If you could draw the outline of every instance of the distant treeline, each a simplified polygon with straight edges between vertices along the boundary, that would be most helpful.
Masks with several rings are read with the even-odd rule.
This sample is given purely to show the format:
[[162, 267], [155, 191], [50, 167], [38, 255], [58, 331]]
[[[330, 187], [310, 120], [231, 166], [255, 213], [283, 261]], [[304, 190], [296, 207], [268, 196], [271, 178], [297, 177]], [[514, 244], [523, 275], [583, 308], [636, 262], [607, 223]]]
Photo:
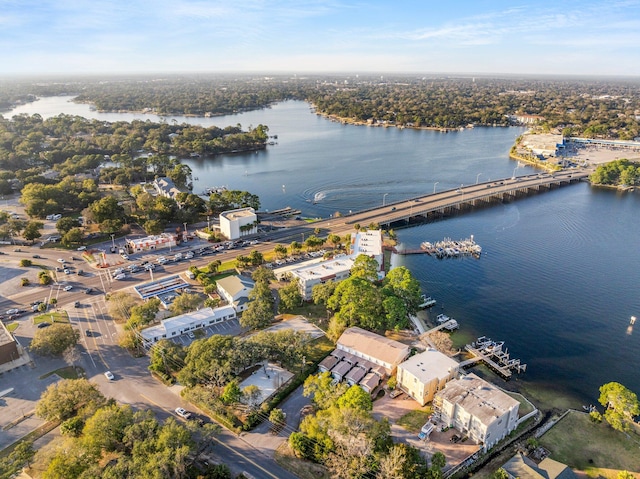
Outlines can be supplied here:
[[26, 95], [79, 94], [77, 101], [91, 103], [101, 110], [151, 111], [158, 114], [217, 115], [267, 107], [275, 102], [291, 99], [310, 101], [319, 113], [334, 116], [348, 121], [409, 127], [456, 128], [470, 125], [510, 125], [518, 115], [538, 115], [544, 118], [539, 124], [546, 129], [558, 128], [567, 135], [596, 138], [632, 139], [640, 135], [640, 80], [586, 79], [555, 79], [425, 76], [326, 76], [303, 77], [279, 76], [191, 76], [91, 79], [7, 84], [4, 103], [11, 103], [11, 98], [25, 100]]

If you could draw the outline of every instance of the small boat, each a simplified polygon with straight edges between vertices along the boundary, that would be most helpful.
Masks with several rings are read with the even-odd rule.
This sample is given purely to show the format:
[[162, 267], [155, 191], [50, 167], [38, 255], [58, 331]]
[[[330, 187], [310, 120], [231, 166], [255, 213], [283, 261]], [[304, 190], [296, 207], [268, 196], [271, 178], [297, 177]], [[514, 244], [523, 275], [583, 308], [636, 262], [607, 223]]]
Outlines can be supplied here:
[[450, 320], [451, 318], [446, 315], [441, 313], [442, 314], [438, 314], [436, 318], [437, 322], [441, 324], [446, 322]]
[[433, 306], [436, 304], [436, 300], [423, 294], [421, 298], [422, 302], [420, 303], [419, 308], [428, 308]]

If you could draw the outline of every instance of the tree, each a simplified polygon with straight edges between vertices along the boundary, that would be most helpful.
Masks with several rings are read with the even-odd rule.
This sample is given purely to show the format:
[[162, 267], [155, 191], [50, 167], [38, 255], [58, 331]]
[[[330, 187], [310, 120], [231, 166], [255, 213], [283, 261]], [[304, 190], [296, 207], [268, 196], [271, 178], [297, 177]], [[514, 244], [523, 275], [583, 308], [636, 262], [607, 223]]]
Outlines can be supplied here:
[[631, 430], [634, 416], [640, 415], [640, 405], [636, 394], [629, 390], [621, 384], [616, 382], [610, 382], [600, 387], [600, 394], [599, 401], [605, 408], [604, 418], [615, 429], [621, 431], [627, 431]]
[[318, 284], [313, 286], [312, 291], [312, 299], [315, 304], [327, 305], [329, 299], [333, 294], [337, 285], [336, 281], [326, 281], [328, 282]]
[[80, 333], [69, 324], [55, 323], [47, 328], [39, 329], [35, 332], [34, 337], [29, 348], [38, 354], [56, 356], [62, 355], [65, 350], [76, 345], [80, 337]]
[[133, 411], [129, 405], [123, 405], [111, 404], [97, 410], [86, 422], [83, 431], [84, 444], [97, 455], [102, 451], [109, 451], [121, 450], [126, 428], [133, 423]]
[[222, 395], [220, 397], [223, 402], [228, 405], [232, 405], [240, 401], [242, 397], [242, 392], [239, 387], [237, 380], [232, 380], [224, 387]]
[[68, 247], [75, 244], [79, 244], [83, 242], [84, 236], [83, 229], [76, 227], [71, 229], [65, 234], [61, 237], [61, 242], [64, 246]]
[[304, 383], [303, 392], [304, 397], [311, 397], [314, 405], [320, 409], [327, 409], [333, 405], [346, 391], [348, 387], [345, 383], [339, 383], [333, 384], [333, 378], [329, 371], [320, 374], [308, 376]]
[[63, 217], [56, 222], [56, 228], [61, 234], [65, 234], [73, 228], [79, 227], [80, 225], [76, 218], [69, 217]]
[[368, 281], [373, 282], [378, 279], [378, 271], [380, 266], [375, 259], [363, 254], [359, 254], [356, 258], [350, 272], [352, 278], [362, 278]]
[[41, 271], [38, 273], [38, 277], [40, 284], [44, 285], [48, 285], [52, 283], [52, 279], [48, 272], [46, 271]]
[[43, 222], [35, 221], [29, 221], [26, 225], [24, 229], [22, 234], [24, 238], [28, 241], [32, 241], [36, 239], [41, 237], [42, 235], [40, 231], [44, 226]]
[[86, 416], [91, 414], [100, 407], [105, 404], [106, 400], [98, 389], [96, 384], [92, 383], [85, 379], [67, 380], [66, 379], [49, 385], [41, 396], [36, 406], [36, 414], [45, 420], [51, 421], [68, 419], [74, 415], [78, 414]]
[[267, 283], [267, 284], [271, 281], [276, 280], [275, 275], [272, 270], [263, 266], [260, 266], [254, 270], [251, 276], [256, 283], [261, 282]]
[[214, 335], [205, 339], [193, 342], [187, 349], [187, 354], [185, 358], [185, 365], [178, 375], [179, 381], [188, 386], [201, 385], [223, 387], [231, 378], [236, 366], [235, 350], [237, 346], [235, 338], [228, 336]]
[[171, 312], [177, 315], [183, 314], [189, 312], [196, 310], [202, 304], [203, 300], [198, 294], [182, 293], [175, 298], [170, 307]]
[[302, 304], [302, 296], [300, 292], [297, 280], [293, 280], [287, 285], [283, 287], [278, 290], [279, 299], [280, 299], [279, 305], [279, 309], [281, 313], [291, 312]]
[[269, 420], [272, 424], [272, 432], [277, 434], [286, 424], [286, 415], [283, 410], [278, 408], [271, 409], [269, 416]]
[[255, 408], [262, 402], [263, 396], [262, 392], [258, 386], [254, 384], [251, 384], [242, 389], [242, 399], [251, 409]]
[[132, 308], [138, 304], [138, 301], [131, 295], [125, 292], [117, 292], [110, 295], [108, 302], [108, 309], [110, 316], [114, 318], [116, 321], [123, 322], [130, 318]]
[[384, 288], [391, 291], [394, 295], [402, 300], [409, 314], [415, 314], [421, 301], [421, 290], [420, 283], [412, 275], [408, 268], [401, 266], [390, 270], [383, 281]]
[[370, 394], [365, 391], [358, 385], [353, 385], [341, 396], [338, 399], [336, 405], [341, 408], [346, 407], [366, 411], [370, 411], [374, 408]]
[[377, 478], [380, 479], [421, 479], [430, 477], [426, 461], [422, 456], [418, 448], [402, 443], [393, 445], [386, 454], [381, 457]]

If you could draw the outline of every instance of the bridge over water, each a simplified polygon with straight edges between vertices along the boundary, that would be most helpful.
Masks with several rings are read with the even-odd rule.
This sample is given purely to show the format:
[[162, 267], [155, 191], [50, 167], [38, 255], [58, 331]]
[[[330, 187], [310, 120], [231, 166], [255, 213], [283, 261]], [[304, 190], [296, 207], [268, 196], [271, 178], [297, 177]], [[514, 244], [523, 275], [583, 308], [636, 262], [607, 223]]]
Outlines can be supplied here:
[[[552, 174], [544, 173], [503, 179], [475, 184], [388, 204], [344, 217], [345, 223], [352, 225], [358, 223], [364, 226], [372, 222], [388, 227], [441, 218], [477, 208], [511, 201], [586, 180], [590, 173], [586, 170], [569, 170]], [[335, 218], [334, 224], [338, 223]]]

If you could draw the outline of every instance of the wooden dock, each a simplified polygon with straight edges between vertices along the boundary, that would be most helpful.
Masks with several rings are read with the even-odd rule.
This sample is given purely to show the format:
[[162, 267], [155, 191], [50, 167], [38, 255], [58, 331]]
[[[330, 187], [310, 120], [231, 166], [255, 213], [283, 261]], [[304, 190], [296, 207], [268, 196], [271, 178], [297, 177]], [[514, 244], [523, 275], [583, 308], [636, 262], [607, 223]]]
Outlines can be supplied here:
[[520, 359], [511, 359], [506, 347], [503, 350], [504, 342], [495, 342], [490, 339], [483, 336], [479, 338], [474, 342], [465, 346], [465, 350], [474, 356], [472, 358], [461, 363], [460, 367], [469, 366], [478, 362], [484, 362], [489, 367], [500, 375], [505, 379], [510, 379], [514, 371], [518, 373], [526, 372], [526, 364], [521, 363]]

